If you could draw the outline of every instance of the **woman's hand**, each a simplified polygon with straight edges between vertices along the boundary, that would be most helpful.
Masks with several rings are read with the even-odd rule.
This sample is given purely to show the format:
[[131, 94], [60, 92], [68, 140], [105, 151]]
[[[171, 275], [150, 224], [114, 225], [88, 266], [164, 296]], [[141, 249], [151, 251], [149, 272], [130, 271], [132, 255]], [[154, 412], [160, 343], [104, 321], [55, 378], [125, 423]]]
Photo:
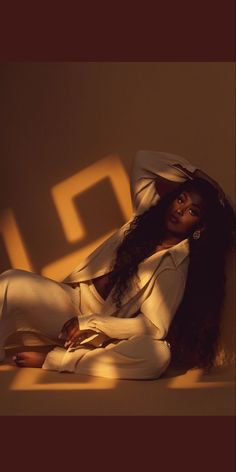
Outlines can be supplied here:
[[66, 347], [72, 343], [76, 340], [77, 340], [81, 333], [79, 326], [78, 318], [76, 317], [72, 317], [74, 318], [69, 319], [63, 326], [61, 331], [58, 336], [59, 339], [65, 340], [64, 348], [65, 347]]
[[175, 164], [175, 167], [179, 168], [182, 171], [190, 178], [199, 177], [207, 181], [216, 189], [218, 193], [218, 197], [220, 202], [222, 206], [225, 206], [225, 202], [226, 198], [225, 194], [223, 190], [217, 182], [207, 174], [201, 170], [200, 169], [196, 169], [193, 173], [189, 171], [180, 164]]
[[194, 176], [193, 172], [192, 172], [188, 170], [183, 166], [180, 164], [174, 164], [174, 167], [180, 169], [185, 175], [191, 179], [193, 179]]

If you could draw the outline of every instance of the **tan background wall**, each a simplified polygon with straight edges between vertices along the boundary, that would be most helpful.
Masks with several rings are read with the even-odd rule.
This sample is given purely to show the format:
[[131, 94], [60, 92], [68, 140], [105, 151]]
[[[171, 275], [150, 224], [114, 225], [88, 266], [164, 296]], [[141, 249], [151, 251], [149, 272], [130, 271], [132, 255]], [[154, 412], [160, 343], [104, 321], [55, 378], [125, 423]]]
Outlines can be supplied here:
[[[60, 278], [100, 241], [126, 221], [130, 208], [127, 180], [133, 156], [138, 149], [160, 150], [181, 154], [221, 183], [227, 194], [234, 200], [235, 179], [234, 156], [234, 63], [12, 63], [1, 66], [0, 86], [1, 132], [1, 208], [0, 271], [6, 270], [10, 266], [26, 268]], [[227, 343], [233, 346], [232, 322], [233, 318], [233, 282], [230, 274], [225, 313], [225, 336]], [[67, 208], [63, 198], [72, 203], [80, 226], [70, 238], [65, 232]], [[60, 182], [61, 188], [63, 214], [59, 217], [51, 193], [52, 188]], [[110, 170], [113, 180], [107, 174], [110, 161], [103, 161], [108, 156], [116, 156], [116, 167]], [[120, 179], [123, 195], [119, 197], [118, 171], [122, 173]], [[68, 191], [72, 184], [78, 187], [78, 194]], [[127, 208], [126, 216], [120, 205], [120, 197]], [[94, 176], [93, 183], [89, 189], [89, 175]], [[84, 233], [79, 234], [83, 223]], [[75, 175], [76, 181], [69, 180]]]

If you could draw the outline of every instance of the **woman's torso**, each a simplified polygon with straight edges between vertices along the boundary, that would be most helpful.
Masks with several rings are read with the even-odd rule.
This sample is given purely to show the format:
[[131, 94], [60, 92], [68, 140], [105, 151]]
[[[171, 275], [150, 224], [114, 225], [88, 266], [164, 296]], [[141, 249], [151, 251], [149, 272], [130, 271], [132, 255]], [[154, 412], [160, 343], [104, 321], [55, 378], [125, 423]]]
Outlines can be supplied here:
[[112, 288], [109, 283], [109, 275], [108, 273], [101, 276], [94, 278], [91, 280], [97, 291], [101, 297], [102, 297], [105, 301], [108, 296]]
[[[108, 296], [114, 285], [113, 283], [112, 287], [109, 283], [109, 273], [104, 274], [104, 275], [91, 279], [91, 281], [95, 287], [100, 296], [101, 296], [105, 301]], [[163, 250], [163, 247], [160, 245], [161, 246], [157, 246], [155, 252], [159, 252], [159, 251]]]

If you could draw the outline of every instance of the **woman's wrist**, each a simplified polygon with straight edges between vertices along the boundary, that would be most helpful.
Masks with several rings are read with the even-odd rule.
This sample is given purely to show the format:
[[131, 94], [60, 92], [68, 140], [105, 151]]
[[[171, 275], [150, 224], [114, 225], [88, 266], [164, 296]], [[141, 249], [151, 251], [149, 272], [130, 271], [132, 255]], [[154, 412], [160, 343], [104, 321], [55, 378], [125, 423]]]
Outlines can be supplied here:
[[197, 170], [191, 171], [182, 165], [180, 164], [174, 164], [174, 168], [175, 167], [179, 169], [185, 174], [191, 178], [195, 177], [194, 176], [194, 174], [196, 171]]

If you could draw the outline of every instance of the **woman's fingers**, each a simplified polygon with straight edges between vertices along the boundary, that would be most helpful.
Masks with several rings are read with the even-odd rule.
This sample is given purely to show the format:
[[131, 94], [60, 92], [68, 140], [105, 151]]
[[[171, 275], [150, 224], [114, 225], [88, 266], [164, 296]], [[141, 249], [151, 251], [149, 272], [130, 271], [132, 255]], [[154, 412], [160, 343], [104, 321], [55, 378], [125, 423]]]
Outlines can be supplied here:
[[71, 328], [77, 324], [78, 322], [78, 321], [77, 317], [72, 317], [74, 318], [69, 319], [63, 326], [61, 331], [58, 336], [59, 339], [66, 338], [67, 338], [69, 332]]
[[67, 338], [66, 343], [65, 341], [64, 346], [65, 348], [72, 345], [72, 343], [73, 345], [75, 341], [80, 340], [80, 333], [76, 333], [78, 334], [74, 333], [76, 334], [72, 337], [71, 338]]
[[79, 335], [80, 334], [80, 330], [78, 326], [77, 326], [75, 327], [74, 327], [68, 332], [66, 341], [69, 342]]
[[65, 340], [64, 347], [67, 347], [79, 337], [80, 333], [79, 325], [77, 317], [73, 317], [64, 324], [61, 331], [58, 336], [59, 339], [61, 339]]
[[79, 337], [78, 337], [73, 340], [74, 341], [67, 344], [69, 345], [65, 345], [65, 347], [67, 346], [69, 351], [73, 351], [74, 350], [79, 346], [80, 346], [81, 342], [81, 338]]
[[80, 332], [80, 334], [76, 336], [68, 343], [69, 350], [74, 349], [76, 349], [81, 343], [83, 341], [88, 337], [88, 333], [86, 332]]

